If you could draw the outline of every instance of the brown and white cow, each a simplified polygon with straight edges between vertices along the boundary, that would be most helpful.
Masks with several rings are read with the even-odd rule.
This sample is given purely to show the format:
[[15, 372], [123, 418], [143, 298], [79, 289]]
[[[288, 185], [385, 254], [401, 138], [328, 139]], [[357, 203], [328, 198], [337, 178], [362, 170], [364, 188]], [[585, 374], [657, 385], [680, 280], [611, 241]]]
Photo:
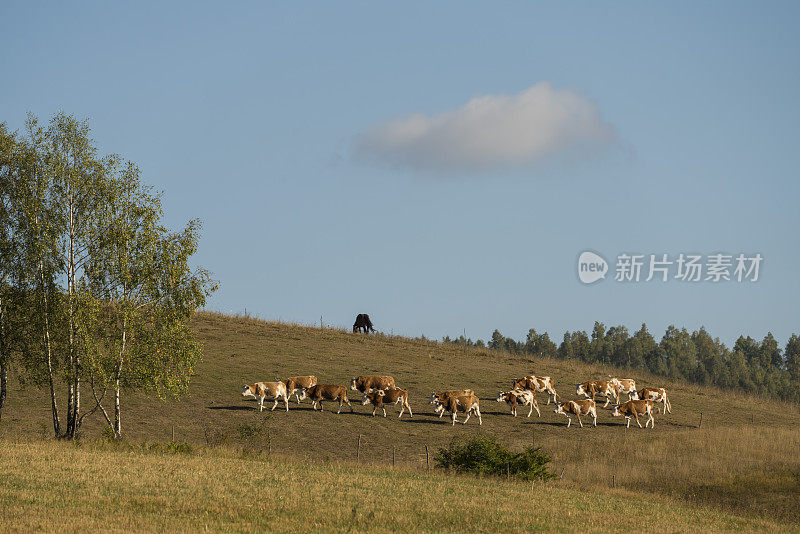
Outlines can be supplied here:
[[517, 416], [517, 405], [526, 405], [530, 406], [528, 417], [532, 416], [531, 415], [534, 408], [540, 418], [541, 414], [536, 399], [534, 390], [515, 389], [507, 392], [500, 391], [498, 394], [497, 402], [505, 402], [510, 406], [512, 415], [515, 417]]
[[312, 375], [306, 376], [298, 376], [290, 377], [282, 381], [286, 384], [287, 394], [290, 398], [294, 394], [296, 398], [299, 405], [300, 403], [300, 391], [304, 388], [309, 388], [317, 384], [317, 377]]
[[621, 404], [614, 404], [611, 415], [615, 417], [624, 416], [627, 422], [626, 428], [629, 428], [631, 418], [635, 419], [639, 427], [643, 428], [639, 421], [639, 415], [647, 415], [648, 417], [644, 428], [651, 424], [654, 429], [654, 419], [652, 414], [653, 402], [649, 400], [630, 400]]
[[259, 382], [254, 384], [244, 386], [242, 392], [242, 397], [247, 397], [251, 396], [255, 398], [259, 401], [259, 411], [263, 411], [263, 405], [265, 398], [275, 399], [272, 409], [273, 411], [282, 397], [286, 406], [286, 411], [289, 410], [288, 396], [286, 386], [283, 382]]
[[479, 418], [479, 425], [483, 425], [479, 405], [479, 398], [470, 392], [470, 394], [452, 395], [445, 397], [444, 401], [440, 400], [440, 396], [434, 396], [433, 401], [438, 411], [439, 406], [451, 413], [452, 425], [454, 426], [457, 419], [457, 412], [461, 411], [466, 413], [466, 418], [463, 424], [466, 424], [473, 412]]
[[557, 394], [554, 387], [554, 380], [548, 376], [541, 376], [529, 375], [522, 378], [513, 380], [512, 389], [524, 389], [539, 392], [546, 392], [548, 396], [546, 404], [550, 405], [550, 399], [552, 395], [553, 402], [557, 402]]
[[596, 395], [606, 396], [606, 402], [603, 407], [608, 406], [612, 397], [614, 398], [615, 402], [618, 402], [619, 392], [619, 388], [611, 382], [601, 381], [589, 381], [577, 385], [576, 390], [576, 395], [582, 395], [593, 400], [595, 400]]
[[617, 386], [620, 394], [625, 393], [628, 395], [628, 400], [632, 400], [636, 392], [636, 384], [634, 379], [630, 379], [610, 378], [609, 381]]
[[671, 413], [671, 404], [668, 397], [668, 391], [664, 388], [643, 388], [642, 390], [638, 391], [634, 397], [634, 399], [650, 400], [656, 403], [661, 402], [663, 405], [663, 410], [659, 406], [659, 413]]
[[597, 424], [596, 404], [593, 400], [589, 399], [585, 400], [569, 401], [562, 403], [557, 403], [554, 412], [558, 414], [566, 415], [568, 418], [567, 428], [571, 425], [571, 414], [577, 415], [580, 427], [582, 428], [581, 415], [590, 414], [593, 418], [593, 424], [596, 428]]
[[398, 388], [383, 390], [374, 390], [363, 395], [362, 405], [372, 404], [374, 406], [372, 414], [374, 416], [377, 409], [380, 408], [383, 410], [383, 416], [386, 417], [385, 404], [401, 404], [401, 409], [398, 417], [401, 418], [405, 409], [408, 409], [410, 415], [413, 419], [413, 413], [408, 402], [408, 394], [407, 390]]
[[370, 375], [356, 377], [351, 379], [350, 389], [354, 391], [358, 391], [362, 393], [367, 393], [374, 389], [386, 390], [395, 387], [395, 381], [392, 376]]
[[465, 389], [461, 390], [446, 390], [438, 394], [434, 392], [431, 395], [429, 403], [434, 405], [435, 412], [439, 414], [439, 418], [443, 417], [445, 410], [445, 405], [448, 397], [453, 396], [474, 395], [474, 391], [471, 389]]
[[323, 411], [322, 400], [334, 401], [338, 401], [339, 407], [337, 414], [341, 413], [342, 405], [346, 403], [353, 413], [354, 410], [347, 397], [347, 390], [344, 386], [324, 384], [326, 385], [315, 384], [317, 385], [302, 389], [300, 399], [310, 398], [312, 402], [312, 408], [316, 411], [318, 402], [320, 406], [320, 411]]

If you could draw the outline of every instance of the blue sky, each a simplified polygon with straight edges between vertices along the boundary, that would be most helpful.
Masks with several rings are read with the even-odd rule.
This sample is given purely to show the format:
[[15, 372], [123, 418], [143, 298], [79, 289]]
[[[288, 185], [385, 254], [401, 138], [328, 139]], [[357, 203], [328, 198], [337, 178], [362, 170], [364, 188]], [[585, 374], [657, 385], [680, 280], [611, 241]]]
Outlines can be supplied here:
[[[532, 327], [560, 341], [564, 330], [590, 329], [595, 320], [636, 329], [643, 321], [658, 338], [669, 324], [706, 329], [729, 344], [742, 332], [760, 339], [771, 330], [782, 345], [800, 326], [798, 174], [800, 153], [800, 40], [797, 3], [678, 2], [658, 6], [639, 3], [435, 3], [82, 3], [79, 7], [55, 3], [3, 2], [0, 7], [0, 120], [20, 129], [29, 110], [44, 120], [59, 109], [89, 120], [100, 151], [118, 153], [140, 165], [146, 180], [163, 191], [167, 223], [176, 229], [195, 217], [205, 225], [197, 263], [211, 270], [222, 285], [208, 307], [269, 318], [349, 326], [357, 313], [368, 312], [379, 329], [408, 335], [489, 337], [494, 328], [519, 339]], [[756, 283], [614, 282], [614, 261], [619, 253], [762, 254], [760, 278]], [[611, 277], [589, 286], [578, 282], [576, 260], [583, 250], [596, 250], [611, 263]]]

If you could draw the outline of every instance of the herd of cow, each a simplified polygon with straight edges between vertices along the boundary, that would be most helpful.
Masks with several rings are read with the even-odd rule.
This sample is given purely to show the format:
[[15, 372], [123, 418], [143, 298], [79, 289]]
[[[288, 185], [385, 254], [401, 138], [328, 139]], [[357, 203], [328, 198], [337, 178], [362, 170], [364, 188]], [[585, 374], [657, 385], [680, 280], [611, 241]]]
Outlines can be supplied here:
[[[559, 402], [552, 377], [530, 375], [513, 381], [512, 390], [499, 392], [496, 402], [505, 402], [510, 406], [512, 415], [516, 417], [518, 405], [530, 406], [528, 418], [534, 409], [541, 415], [536, 398], [536, 392], [547, 394], [547, 404], [555, 403], [555, 413], [568, 417], [567, 428], [571, 425], [572, 415], [576, 416], [582, 428], [581, 415], [590, 415], [597, 427], [596, 396], [605, 397], [605, 408], [614, 399], [611, 416], [625, 416], [628, 428], [633, 418], [641, 429], [640, 416], [647, 416], [645, 427], [654, 426], [653, 408], [655, 403], [663, 403], [663, 413], [672, 413], [666, 388], [645, 388], [637, 391], [634, 379], [611, 378], [607, 381], [589, 381], [577, 385], [575, 394], [586, 399]], [[323, 410], [322, 401], [338, 402], [338, 414], [346, 403], [354, 411], [348, 398], [347, 387], [339, 385], [318, 384], [316, 376], [297, 376], [273, 382], [261, 382], [244, 386], [241, 396], [257, 398], [261, 412], [266, 399], [274, 400], [273, 411], [282, 399], [289, 411], [289, 399], [293, 394], [299, 403], [307, 398], [312, 401], [312, 408]], [[409, 416], [413, 417], [407, 390], [396, 387], [394, 378], [390, 376], [368, 375], [352, 378], [349, 390], [361, 392], [362, 396], [361, 405], [373, 405], [372, 416], [380, 408], [386, 418], [385, 404], [400, 405], [400, 418], [407, 409]], [[466, 414], [464, 425], [474, 414], [482, 425], [479, 399], [472, 389], [433, 392], [429, 400], [440, 418], [448, 411], [454, 426], [459, 412]], [[628, 401], [620, 404], [620, 396], [624, 393], [628, 395]]]

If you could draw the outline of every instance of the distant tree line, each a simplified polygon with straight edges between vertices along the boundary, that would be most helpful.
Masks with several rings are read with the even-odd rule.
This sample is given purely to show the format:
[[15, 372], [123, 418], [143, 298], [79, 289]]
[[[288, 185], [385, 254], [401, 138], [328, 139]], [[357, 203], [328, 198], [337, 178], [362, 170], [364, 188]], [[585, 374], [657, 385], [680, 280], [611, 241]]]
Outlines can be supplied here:
[[202, 305], [215, 286], [205, 270], [189, 266], [199, 239], [199, 221], [192, 221], [181, 232], [172, 232], [163, 227], [160, 197], [141, 182], [139, 168], [116, 155], [100, 155], [90, 138], [88, 123], [59, 112], [45, 126], [29, 115], [23, 134], [10, 131], [5, 123], [0, 123], [0, 417], [7, 396], [9, 369], [14, 365], [23, 381], [48, 389], [54, 435], [61, 438], [75, 439], [85, 417], [99, 411], [106, 420], [110, 434], [118, 438], [122, 435], [120, 399], [122, 388], [143, 390], [163, 397], [184, 391], [201, 352], [187, 323], [193, 311]]
[[445, 337], [444, 342], [506, 351], [511, 353], [562, 359], [577, 359], [587, 363], [600, 363], [630, 370], [643, 370], [675, 380], [681, 380], [762, 395], [773, 398], [798, 402], [800, 398], [800, 337], [794, 333], [782, 349], [770, 332], [759, 342], [748, 336], [740, 336], [731, 349], [703, 328], [692, 332], [670, 325], [658, 343], [643, 324], [632, 336], [624, 325], [607, 327], [602, 323], [596, 321], [590, 335], [586, 331], [566, 332], [559, 346], [551, 340], [547, 332], [540, 334], [531, 328], [524, 341], [517, 341], [495, 330], [487, 344], [480, 340], [474, 341], [463, 336], [456, 339]]

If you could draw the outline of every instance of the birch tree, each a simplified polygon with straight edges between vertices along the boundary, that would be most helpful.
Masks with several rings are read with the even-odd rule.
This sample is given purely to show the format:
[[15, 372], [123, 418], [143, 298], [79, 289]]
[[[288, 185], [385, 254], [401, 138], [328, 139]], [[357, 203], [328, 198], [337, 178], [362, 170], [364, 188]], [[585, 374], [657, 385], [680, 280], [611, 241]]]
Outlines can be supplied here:
[[[40, 385], [49, 384], [54, 434], [58, 437], [75, 438], [84, 418], [100, 410], [118, 438], [122, 434], [120, 400], [122, 388], [139, 388], [163, 397], [183, 392], [201, 352], [189, 328], [190, 317], [215, 287], [207, 271], [189, 266], [199, 240], [200, 221], [191, 221], [182, 232], [172, 233], [161, 224], [161, 199], [141, 184], [139, 169], [117, 156], [100, 157], [89, 136], [88, 123], [59, 112], [43, 127], [30, 115], [26, 124], [26, 138], [1, 130], [3, 141], [14, 140], [17, 153], [8, 163], [10, 180], [0, 181], [7, 201], [0, 212], [0, 255], [6, 254], [5, 242], [17, 243], [16, 283], [26, 305], [14, 308], [25, 312], [25, 341], [20, 348], [20, 361], [27, 377]], [[6, 293], [0, 292], [0, 351], [7, 336]], [[62, 427], [56, 390], [63, 384], [66, 388], [66, 417]], [[108, 414], [105, 392], [112, 392], [114, 403], [113, 416]], [[91, 394], [87, 411], [84, 406], [87, 384]], [[5, 217], [7, 204], [15, 217]], [[3, 261], [0, 270], [11, 264]]]
[[[192, 269], [189, 262], [198, 245], [200, 221], [193, 221], [180, 233], [171, 233], [160, 222], [162, 211], [160, 198], [140, 183], [140, 170], [130, 162], [111, 181], [107, 200], [98, 212], [90, 254], [93, 262], [88, 270], [87, 283], [80, 290], [98, 311], [87, 314], [85, 336], [90, 360], [92, 394], [116, 439], [122, 436], [121, 409], [121, 392], [123, 387], [150, 391], [163, 398], [185, 392], [193, 367], [200, 359], [200, 349], [188, 327], [192, 312], [204, 305], [206, 297], [215, 289], [208, 272], [200, 268]], [[113, 418], [103, 404], [107, 389], [113, 390]]]

